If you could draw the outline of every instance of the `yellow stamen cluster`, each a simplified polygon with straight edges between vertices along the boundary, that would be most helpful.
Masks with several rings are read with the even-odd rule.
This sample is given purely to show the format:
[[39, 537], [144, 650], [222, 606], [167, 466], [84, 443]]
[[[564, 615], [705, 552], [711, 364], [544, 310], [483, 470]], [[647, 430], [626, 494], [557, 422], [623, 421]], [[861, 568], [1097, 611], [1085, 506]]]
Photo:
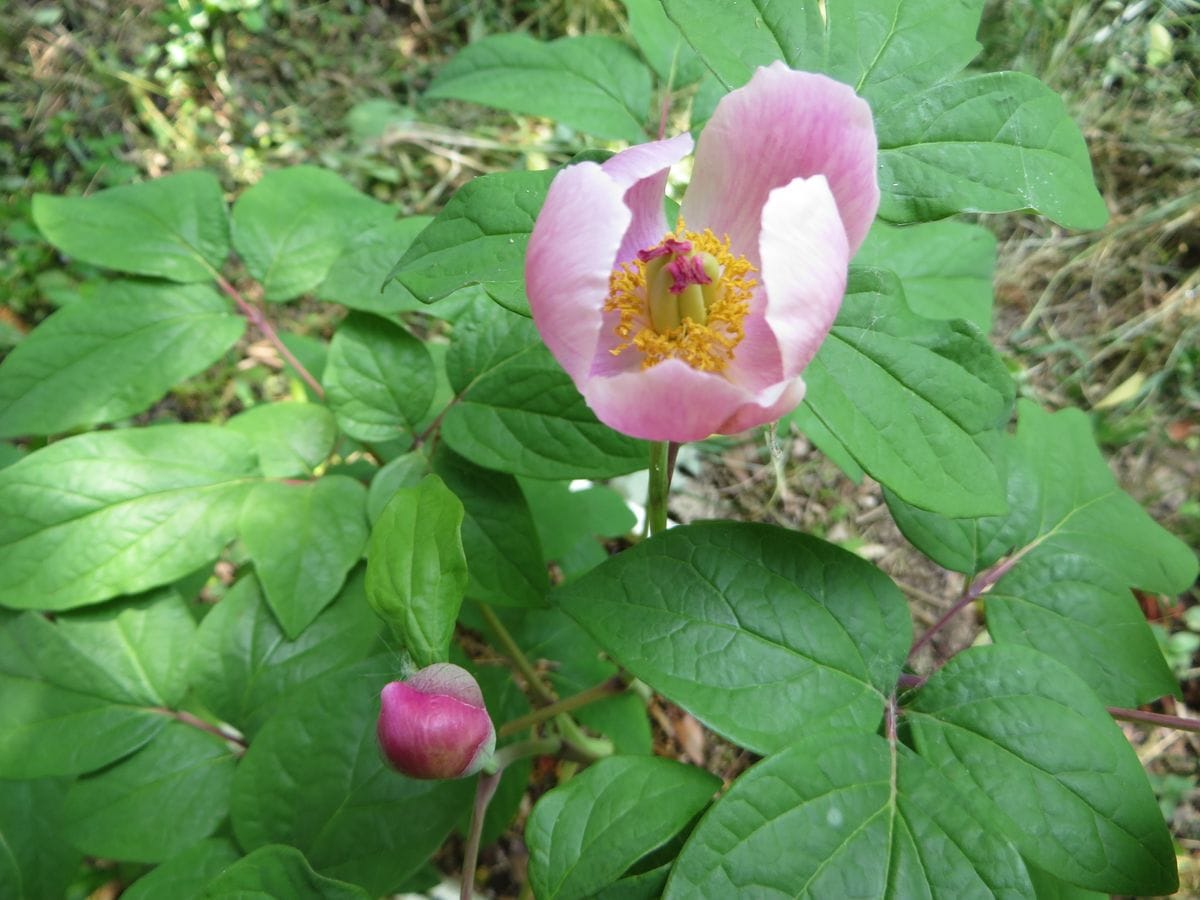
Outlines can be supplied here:
[[638, 258], [612, 272], [605, 311], [619, 313], [615, 331], [622, 343], [611, 351], [615, 357], [634, 348], [642, 354], [642, 368], [646, 369], [671, 358], [679, 359], [698, 370], [719, 372], [725, 369], [744, 336], [743, 322], [749, 311], [755, 280], [749, 276], [756, 271], [745, 257], [732, 255], [728, 237], [718, 238], [709, 228], [701, 232], [687, 231], [682, 220], [676, 231], [665, 236], [658, 246], [668, 241], [689, 242], [693, 255], [708, 254], [720, 267], [711, 287], [705, 284], [706, 314], [702, 323], [684, 312], [680, 324], [661, 332], [655, 329], [651, 319], [647, 267], [655, 275], [662, 266], [661, 257], [646, 262]]

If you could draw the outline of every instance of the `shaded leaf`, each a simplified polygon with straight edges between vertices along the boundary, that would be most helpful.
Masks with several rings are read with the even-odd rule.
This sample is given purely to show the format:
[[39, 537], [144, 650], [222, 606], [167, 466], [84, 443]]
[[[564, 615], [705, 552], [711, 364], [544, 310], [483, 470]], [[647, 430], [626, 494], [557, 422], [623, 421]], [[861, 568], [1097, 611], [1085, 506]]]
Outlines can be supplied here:
[[425, 94], [426, 98], [459, 99], [529, 115], [544, 116], [571, 127], [601, 137], [639, 142], [647, 138], [645, 127], [651, 104], [649, 72], [627, 46], [609, 37], [590, 35], [567, 37], [549, 42], [540, 42], [524, 34], [502, 34], [485, 37], [459, 50], [438, 72]]
[[[625, 870], [684, 828], [722, 786], [720, 780], [706, 771], [657, 757], [634, 756], [605, 758], [567, 782], [541, 796], [526, 822], [525, 836], [530, 852], [530, 880], [537, 896], [548, 898], [581, 898], [594, 896], [597, 890], [618, 879]], [[628, 827], [636, 820], [636, 829]]]
[[259, 577], [266, 599], [288, 638], [295, 639], [337, 595], [347, 575], [363, 555], [368, 535], [365, 512], [366, 490], [360, 483], [344, 476], [329, 475], [315, 481], [297, 484], [267, 483], [256, 486], [239, 519], [239, 533]]
[[231, 418], [225, 425], [226, 429], [241, 434], [253, 444], [263, 475], [269, 478], [282, 478], [308, 476], [325, 461], [333, 449], [337, 434], [335, 419], [326, 407], [314, 403], [283, 402], [259, 404]]

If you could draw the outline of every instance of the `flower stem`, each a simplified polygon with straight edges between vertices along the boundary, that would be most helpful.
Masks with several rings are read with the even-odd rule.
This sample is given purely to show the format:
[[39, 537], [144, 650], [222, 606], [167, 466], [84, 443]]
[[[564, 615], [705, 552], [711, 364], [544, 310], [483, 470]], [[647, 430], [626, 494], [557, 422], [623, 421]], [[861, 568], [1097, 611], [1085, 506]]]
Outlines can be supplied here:
[[555, 703], [557, 699], [546, 685], [507, 629], [492, 609], [481, 601], [478, 606], [483, 617], [497, 639], [512, 662], [525, 679], [529, 688], [545, 706]]
[[909, 653], [908, 659], [912, 660], [921, 648], [959, 612], [979, 598], [983, 593], [1007, 573], [1019, 560], [1022, 554], [1018, 554], [1001, 561], [979, 574], [955, 604], [940, 617], [914, 644]]
[[498, 737], [508, 737], [532, 726], [561, 714], [566, 713], [622, 692], [627, 688], [628, 682], [621, 675], [616, 675], [579, 693], [562, 699], [505, 723], [497, 730]]
[[1200, 733], [1200, 720], [1133, 709], [1110, 707], [1106, 709], [1113, 718], [1129, 721], [1145, 723], [1195, 733]]
[[478, 781], [467, 844], [465, 849], [460, 894], [460, 900], [471, 900], [474, 892], [474, 883], [483, 826], [488, 806], [500, 782], [502, 771], [499, 770], [493, 773], [481, 774]]
[[651, 442], [650, 449], [649, 484], [647, 508], [647, 521], [648, 535], [652, 536], [666, 530], [667, 524], [667, 506], [672, 463], [671, 445], [667, 442]]

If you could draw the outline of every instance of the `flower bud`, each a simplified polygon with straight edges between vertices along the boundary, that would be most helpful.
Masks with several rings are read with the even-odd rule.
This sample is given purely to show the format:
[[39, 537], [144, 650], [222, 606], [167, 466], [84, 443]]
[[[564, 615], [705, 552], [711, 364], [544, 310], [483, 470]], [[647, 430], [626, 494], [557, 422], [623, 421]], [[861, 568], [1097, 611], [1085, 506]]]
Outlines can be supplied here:
[[438, 663], [420, 670], [407, 680], [392, 682], [383, 687], [377, 730], [379, 744], [388, 762], [403, 775], [420, 779], [446, 779], [464, 777], [478, 772], [491, 757], [495, 747], [496, 735], [477, 683], [467, 670], [449, 663]]

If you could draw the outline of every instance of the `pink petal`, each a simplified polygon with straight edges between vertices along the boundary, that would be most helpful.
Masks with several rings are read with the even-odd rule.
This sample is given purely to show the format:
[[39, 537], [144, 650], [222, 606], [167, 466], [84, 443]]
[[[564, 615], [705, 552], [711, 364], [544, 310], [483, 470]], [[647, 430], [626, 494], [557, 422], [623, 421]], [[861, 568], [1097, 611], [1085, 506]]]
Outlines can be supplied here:
[[632, 216], [623, 199], [623, 187], [596, 163], [581, 163], [562, 170], [553, 181], [529, 240], [525, 268], [526, 290], [535, 325], [552, 354], [578, 385], [586, 377], [597, 350], [602, 324], [602, 308], [608, 292], [609, 277]]
[[636, 253], [659, 242], [667, 230], [663, 207], [666, 185], [670, 167], [692, 151], [693, 141], [690, 134], [684, 133], [672, 139], [638, 145], [618, 153], [603, 163], [602, 168], [624, 189], [624, 201], [634, 216], [617, 256], [618, 263], [631, 261]]
[[607, 377], [593, 378], [583, 385], [582, 392], [589, 405], [601, 421], [622, 433], [647, 440], [686, 442], [704, 439], [713, 433], [732, 433], [770, 421], [794, 407], [785, 397], [792, 385], [784, 381], [757, 393], [727, 380], [722, 374], [701, 372], [678, 360], [671, 359], [650, 368]]
[[691, 181], [683, 202], [682, 214], [690, 229], [712, 228], [717, 235], [729, 234], [734, 252], [746, 255], [756, 266], [761, 212], [770, 192], [798, 178], [824, 174], [835, 197], [851, 252], [856, 251], [868, 231], [879, 204], [876, 164], [877, 142], [869, 106], [850, 87], [822, 75], [793, 71], [780, 62], [758, 69], [748, 84], [723, 98], [701, 135]]
[[[772, 192], [763, 210], [760, 249], [762, 260], [761, 277], [766, 296], [766, 320], [780, 348], [783, 378], [792, 378], [799, 374], [819, 349], [836, 317], [845, 293], [849, 256], [846, 235], [839, 226], [838, 209], [824, 177], [818, 176], [810, 179], [798, 179]], [[734, 361], [740, 364], [745, 356], [740, 351]]]
[[777, 420], [797, 407], [804, 398], [806, 386], [802, 378], [796, 377], [790, 381], [782, 383], [773, 390], [778, 392], [778, 397], [772, 400], [770, 392], [766, 392], [755, 402], [743, 405], [722, 426], [718, 432], [725, 434], [733, 434]]

